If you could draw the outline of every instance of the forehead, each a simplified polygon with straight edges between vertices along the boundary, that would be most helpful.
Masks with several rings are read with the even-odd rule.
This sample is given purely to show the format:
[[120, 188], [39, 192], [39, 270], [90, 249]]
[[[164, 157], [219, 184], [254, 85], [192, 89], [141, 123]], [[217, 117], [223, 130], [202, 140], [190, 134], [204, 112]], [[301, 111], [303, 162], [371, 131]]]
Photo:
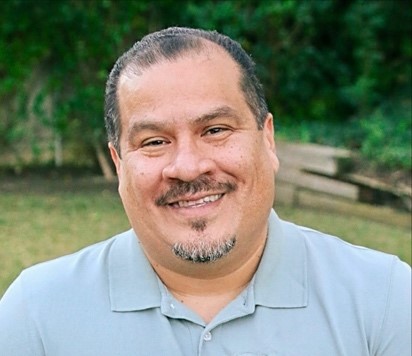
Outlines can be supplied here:
[[233, 74], [232, 79], [238, 83], [240, 79], [240, 73], [239, 66], [231, 56], [221, 47], [213, 43], [204, 43], [195, 49], [185, 50], [178, 54], [173, 58], [169, 59], [160, 56], [155, 63], [149, 66], [140, 66], [139, 62], [130, 62], [122, 72], [119, 78], [119, 88], [125, 85], [130, 85], [135, 86], [138, 82], [141, 87], [146, 84], [144, 80], [150, 81], [157, 76], [161, 76], [164, 83], [174, 82], [178, 82], [182, 75], [187, 74], [191, 76], [202, 73], [206, 71], [224, 76], [224, 74]]
[[149, 113], [158, 117], [198, 117], [211, 108], [226, 106], [238, 111], [249, 110], [243, 93], [241, 89], [241, 74], [238, 64], [222, 49], [216, 45], [209, 45], [198, 52], [192, 51], [182, 54], [174, 60], [168, 60], [164, 59], [148, 68], [139, 71], [133, 70], [133, 64], [126, 68], [119, 78], [118, 92], [119, 108], [122, 126], [132, 118], [147, 116]]

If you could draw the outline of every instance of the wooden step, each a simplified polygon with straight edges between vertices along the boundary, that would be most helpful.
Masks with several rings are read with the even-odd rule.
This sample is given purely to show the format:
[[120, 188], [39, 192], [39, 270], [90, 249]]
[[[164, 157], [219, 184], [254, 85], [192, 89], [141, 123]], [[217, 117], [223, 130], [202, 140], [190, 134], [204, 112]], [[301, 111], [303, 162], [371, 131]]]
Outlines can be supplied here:
[[353, 184], [339, 181], [335, 179], [316, 175], [288, 167], [287, 169], [280, 169], [276, 178], [276, 182], [283, 182], [296, 187], [328, 194], [345, 198], [351, 200], [358, 200], [359, 194], [359, 187]]
[[351, 172], [353, 155], [349, 150], [314, 144], [301, 144], [278, 141], [276, 145], [280, 164], [280, 169], [276, 180], [282, 184], [283, 191], [278, 191], [278, 195], [289, 203], [296, 201], [297, 191], [303, 190], [327, 194], [333, 197], [341, 197], [353, 201], [389, 206], [393, 208], [412, 211], [412, 187], [391, 185], [372, 178], [358, 175]]
[[302, 144], [290, 143], [279, 141], [276, 145], [277, 154], [280, 161], [281, 166], [286, 167], [292, 167], [301, 170], [313, 172], [319, 174], [330, 176], [335, 176], [341, 173], [343, 169], [347, 166], [351, 158], [351, 154], [349, 150], [314, 144]]

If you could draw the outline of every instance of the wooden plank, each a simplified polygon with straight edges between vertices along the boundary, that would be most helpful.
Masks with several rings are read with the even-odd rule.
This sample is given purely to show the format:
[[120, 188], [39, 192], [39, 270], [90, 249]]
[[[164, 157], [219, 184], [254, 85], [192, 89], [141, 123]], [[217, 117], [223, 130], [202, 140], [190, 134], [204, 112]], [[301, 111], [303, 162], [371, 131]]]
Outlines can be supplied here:
[[276, 179], [280, 181], [289, 183], [298, 187], [342, 197], [352, 200], [358, 200], [359, 194], [359, 187], [352, 184], [339, 181], [329, 178], [315, 175], [297, 170], [298, 169], [280, 169]]
[[404, 185], [400, 186], [391, 185], [373, 178], [362, 176], [358, 174], [345, 174], [342, 178], [349, 182], [354, 184], [361, 185], [375, 189], [389, 192], [395, 195], [412, 197], [412, 187]]
[[310, 171], [325, 175], [332, 176], [339, 174], [342, 166], [341, 161], [350, 159], [351, 156], [350, 151], [332, 147], [313, 144], [302, 144], [288, 143], [280, 141], [276, 145], [277, 152], [281, 165], [285, 167], [294, 167], [303, 170]]
[[280, 180], [276, 180], [275, 193], [275, 201], [290, 206], [295, 206], [297, 202], [296, 203], [297, 193], [298, 187], [294, 184]]

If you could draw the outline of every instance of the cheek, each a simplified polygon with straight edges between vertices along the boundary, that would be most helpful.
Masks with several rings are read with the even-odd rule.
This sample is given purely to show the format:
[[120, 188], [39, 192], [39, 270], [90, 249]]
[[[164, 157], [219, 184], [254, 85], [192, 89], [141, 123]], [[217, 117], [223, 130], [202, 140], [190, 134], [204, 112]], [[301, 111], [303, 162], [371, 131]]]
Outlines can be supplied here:
[[160, 175], [161, 171], [160, 164], [156, 160], [144, 158], [139, 156], [140, 157], [133, 157], [133, 156], [124, 161], [123, 169], [123, 173], [129, 181], [137, 180], [135, 181], [146, 180], [149, 182], [154, 179], [156, 176]]
[[153, 188], [159, 185], [159, 177], [160, 171], [156, 169], [156, 165], [152, 164], [143, 160], [133, 159], [135, 160], [130, 159], [124, 162], [119, 180], [119, 191], [123, 199], [129, 200], [132, 199], [141, 199], [145, 192], [152, 192]]
[[240, 138], [235, 142], [225, 147], [224, 152], [220, 151], [215, 154], [216, 159], [226, 166], [238, 170], [251, 170], [257, 164], [259, 164], [259, 158], [262, 156], [261, 149], [262, 144], [252, 139], [248, 139]]
[[237, 146], [231, 146], [225, 150], [224, 155], [221, 151], [215, 156], [215, 160], [222, 169], [236, 176], [238, 176], [240, 172], [246, 170], [250, 160], [250, 158], [248, 154], [244, 148]]

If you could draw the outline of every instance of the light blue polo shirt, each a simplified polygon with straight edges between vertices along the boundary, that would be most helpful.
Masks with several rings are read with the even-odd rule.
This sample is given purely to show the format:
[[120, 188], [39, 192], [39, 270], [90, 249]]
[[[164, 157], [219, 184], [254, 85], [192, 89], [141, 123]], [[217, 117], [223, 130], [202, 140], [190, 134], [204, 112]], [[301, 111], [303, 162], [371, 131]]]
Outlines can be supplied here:
[[268, 239], [260, 265], [250, 285], [208, 324], [174, 298], [158, 279], [147, 260], [133, 231], [129, 231], [70, 255], [32, 267], [24, 271], [11, 286], [0, 302], [0, 356], [46, 355], [56, 356], [212, 355], [351, 356], [364, 355], [411, 356], [411, 276], [410, 267], [393, 256], [348, 244], [339, 239], [280, 220], [275, 213], [270, 213]]

